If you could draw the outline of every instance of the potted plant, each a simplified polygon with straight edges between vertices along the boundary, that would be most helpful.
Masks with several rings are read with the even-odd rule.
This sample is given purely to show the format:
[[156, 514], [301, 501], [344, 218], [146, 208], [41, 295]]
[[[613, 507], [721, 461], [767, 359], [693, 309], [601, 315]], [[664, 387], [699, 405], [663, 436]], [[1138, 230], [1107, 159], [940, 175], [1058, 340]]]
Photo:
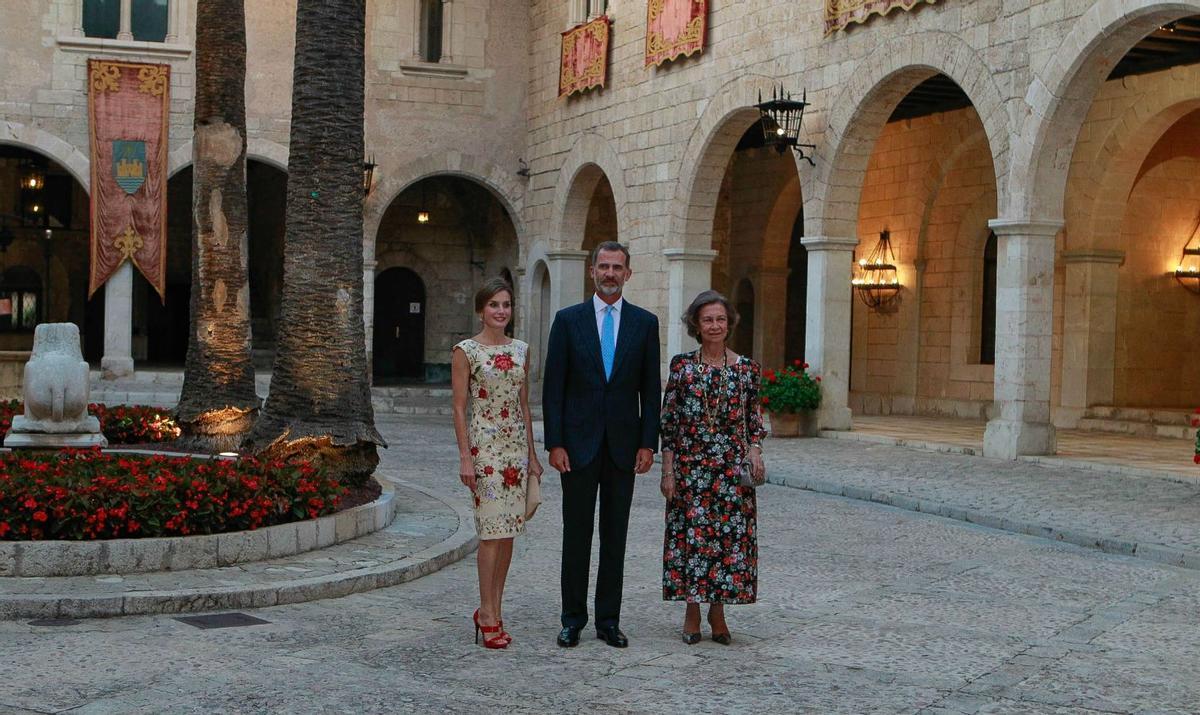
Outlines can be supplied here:
[[763, 373], [760, 395], [764, 407], [770, 414], [772, 435], [776, 437], [815, 436], [817, 432], [816, 410], [821, 400], [820, 384], [821, 378], [807, 372], [809, 365], [796, 359], [792, 364], [781, 369], [768, 369]]

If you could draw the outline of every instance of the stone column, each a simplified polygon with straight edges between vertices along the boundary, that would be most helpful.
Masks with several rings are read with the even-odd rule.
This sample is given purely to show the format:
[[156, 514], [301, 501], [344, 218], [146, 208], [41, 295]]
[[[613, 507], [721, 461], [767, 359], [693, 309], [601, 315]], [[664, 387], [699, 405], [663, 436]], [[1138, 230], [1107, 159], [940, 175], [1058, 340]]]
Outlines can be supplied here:
[[452, 64], [454, 62], [453, 45], [454, 26], [453, 25], [453, 4], [452, 0], [442, 0], [442, 41], [440, 63]]
[[365, 332], [365, 347], [367, 359], [368, 375], [373, 375], [373, 335], [375, 276], [378, 263], [373, 258], [364, 258], [363, 269], [363, 313]]
[[167, 32], [163, 42], [170, 44], [178, 43], [179, 39], [179, 23], [180, 13], [179, 8], [183, 0], [168, 0], [168, 21]]
[[584, 275], [589, 252], [584, 250], [565, 250], [546, 253], [547, 265], [550, 276], [551, 290], [550, 315], [546, 316], [546, 321], [551, 321], [558, 310], [573, 304], [583, 301], [585, 284]]
[[1124, 251], [1093, 249], [1064, 252], [1065, 272], [1061, 411], [1055, 417], [1055, 424], [1060, 427], [1075, 427], [1087, 407], [1094, 405], [1111, 405], [1114, 398], [1114, 376], [1116, 341], [1116, 320], [1119, 266], [1124, 260]]
[[132, 32], [132, 0], [121, 0], [119, 18], [119, 31], [116, 39], [120, 40], [129, 41], [134, 39]]
[[987, 424], [983, 449], [986, 456], [1013, 459], [1021, 455], [1054, 454], [1056, 445], [1055, 430], [1050, 421], [1051, 361], [1055, 237], [1064, 224], [1060, 221], [1041, 221], [995, 219], [988, 223], [998, 238], [995, 400], [1000, 416]]
[[762, 268], [754, 274], [755, 296], [754, 357], [765, 367], [782, 365], [785, 359], [786, 323], [787, 318], [786, 309], [789, 268]]
[[822, 397], [817, 416], [820, 429], [849, 430], [851, 426], [851, 412], [848, 406], [850, 367], [851, 307], [853, 298], [851, 285], [853, 252], [858, 245], [858, 238], [813, 236], [802, 238], [802, 244], [808, 252], [808, 274], [805, 354], [811, 371], [822, 378]]
[[76, 0], [75, 7], [75, 13], [72, 33], [75, 37], [85, 37], [85, 33], [83, 25], [83, 10], [84, 0]]
[[133, 268], [130, 261], [125, 261], [110, 277], [105, 285], [104, 330], [104, 352], [101, 363], [102, 378], [112, 380], [134, 374], [134, 362], [132, 356], [132, 326]]
[[672, 248], [662, 251], [668, 263], [668, 314], [665, 320], [667, 327], [667, 351], [663, 357], [664, 363], [670, 360], [673, 356], [693, 347], [690, 342], [685, 349], [685, 340], [691, 340], [686, 334], [682, 321], [683, 313], [697, 294], [711, 287], [712, 263], [719, 252], [709, 249], [693, 249]]

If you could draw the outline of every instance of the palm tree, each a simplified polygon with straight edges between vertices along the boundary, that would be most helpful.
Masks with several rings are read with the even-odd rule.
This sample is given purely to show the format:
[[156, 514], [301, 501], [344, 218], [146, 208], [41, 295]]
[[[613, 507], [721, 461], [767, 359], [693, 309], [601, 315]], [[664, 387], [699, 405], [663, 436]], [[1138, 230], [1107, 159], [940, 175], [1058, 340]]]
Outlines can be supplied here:
[[375, 427], [366, 360], [363, 315], [363, 271], [362, 242], [365, 0], [298, 0], [284, 251], [284, 280], [277, 348], [269, 395], [245, 445], [270, 458], [300, 456], [313, 460], [332, 476], [350, 482], [366, 480], [378, 463], [377, 445], [386, 445]]
[[250, 312], [247, 276], [246, 124], [245, 103], [246, 41], [243, 0], [199, 0], [197, 7], [196, 72], [193, 159], [193, 224], [191, 326], [178, 418], [186, 440], [193, 448], [219, 452], [236, 447], [252, 425], [259, 403], [255, 390], [251, 351]]

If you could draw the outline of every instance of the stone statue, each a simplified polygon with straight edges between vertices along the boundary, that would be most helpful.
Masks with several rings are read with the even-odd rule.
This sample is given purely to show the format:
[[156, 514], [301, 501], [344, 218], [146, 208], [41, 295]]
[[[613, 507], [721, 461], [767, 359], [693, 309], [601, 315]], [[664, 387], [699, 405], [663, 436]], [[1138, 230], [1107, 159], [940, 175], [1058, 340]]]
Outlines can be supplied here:
[[98, 419], [87, 412], [90, 392], [89, 365], [82, 358], [78, 328], [74, 323], [49, 323], [36, 326], [32, 354], [24, 369], [24, 414], [14, 417], [10, 431], [4, 442], [5, 447], [30, 447], [41, 448], [107, 446], [107, 441], [101, 432]]

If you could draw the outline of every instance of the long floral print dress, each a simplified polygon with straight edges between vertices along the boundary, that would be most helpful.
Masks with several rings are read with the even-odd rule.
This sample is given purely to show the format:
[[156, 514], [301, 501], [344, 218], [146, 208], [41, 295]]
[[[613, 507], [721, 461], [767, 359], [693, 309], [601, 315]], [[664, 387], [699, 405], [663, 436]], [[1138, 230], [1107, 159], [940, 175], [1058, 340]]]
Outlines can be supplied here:
[[524, 532], [525, 520], [526, 483], [529, 451], [524, 418], [520, 402], [520, 392], [526, 378], [525, 365], [528, 354], [528, 344], [515, 339], [506, 345], [488, 346], [467, 338], [453, 348], [461, 349], [468, 359], [470, 367], [469, 393], [468, 438], [475, 469], [476, 483], [473, 500], [475, 523], [478, 537], [483, 540], [513, 537]]
[[757, 542], [755, 489], [741, 486], [736, 467], [752, 445], [760, 445], [765, 434], [758, 394], [760, 367], [745, 356], [725, 368], [707, 366], [698, 360], [698, 350], [672, 358], [661, 417], [662, 449], [674, 452], [676, 497], [667, 503], [664, 545], [663, 598], [694, 603], [754, 603], [757, 597]]

